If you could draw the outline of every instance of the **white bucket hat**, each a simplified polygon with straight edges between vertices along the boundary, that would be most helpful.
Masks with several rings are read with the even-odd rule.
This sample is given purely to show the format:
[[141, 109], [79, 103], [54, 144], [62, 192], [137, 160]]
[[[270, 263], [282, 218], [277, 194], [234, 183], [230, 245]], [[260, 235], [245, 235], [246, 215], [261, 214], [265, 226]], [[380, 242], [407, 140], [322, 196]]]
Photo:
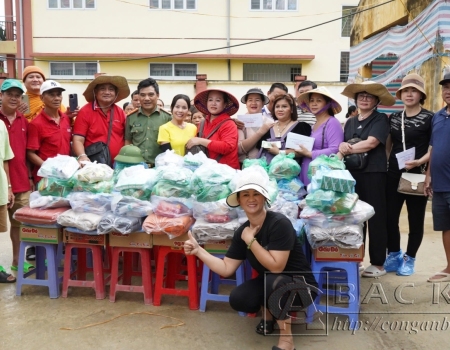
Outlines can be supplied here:
[[266, 199], [270, 206], [270, 199], [269, 194], [266, 188], [267, 182], [258, 172], [252, 172], [251, 176], [244, 176], [237, 182], [237, 186], [236, 190], [229, 195], [226, 200], [227, 204], [231, 207], [239, 207], [238, 197], [237, 199], [237, 193], [242, 191], [252, 189], [257, 191], [263, 195]]

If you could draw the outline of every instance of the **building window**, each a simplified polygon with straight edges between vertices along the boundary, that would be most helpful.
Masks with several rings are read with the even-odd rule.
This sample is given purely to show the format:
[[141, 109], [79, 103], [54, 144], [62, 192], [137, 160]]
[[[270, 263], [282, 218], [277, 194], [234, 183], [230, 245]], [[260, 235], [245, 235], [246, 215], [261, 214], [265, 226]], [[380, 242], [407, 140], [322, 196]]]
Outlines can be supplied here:
[[348, 52], [341, 52], [340, 67], [340, 81], [343, 82], [347, 82], [349, 73], [349, 63], [350, 53]]
[[48, 0], [48, 8], [53, 9], [95, 9], [95, 4], [96, 6], [95, 0]]
[[50, 78], [69, 79], [92, 79], [97, 72], [97, 62], [50, 62]]
[[297, 0], [250, 0], [250, 10], [276, 11], [297, 11]]
[[191, 10], [195, 10], [196, 8], [196, 4], [197, 0], [150, 0], [149, 5], [150, 9], [172, 9]]
[[[357, 7], [351, 6], [342, 6], [342, 17], [346, 18], [342, 18], [341, 27], [341, 36], [344, 37], [350, 37], [352, 26], [354, 15], [354, 14], [357, 10]], [[349, 17], [344, 17], [347, 16]]]
[[197, 64], [175, 63], [150, 63], [150, 76], [153, 78], [167, 80], [195, 80], [197, 73]]
[[243, 63], [243, 81], [253, 81], [280, 82], [295, 81], [295, 75], [301, 75], [301, 64], [251, 64]]

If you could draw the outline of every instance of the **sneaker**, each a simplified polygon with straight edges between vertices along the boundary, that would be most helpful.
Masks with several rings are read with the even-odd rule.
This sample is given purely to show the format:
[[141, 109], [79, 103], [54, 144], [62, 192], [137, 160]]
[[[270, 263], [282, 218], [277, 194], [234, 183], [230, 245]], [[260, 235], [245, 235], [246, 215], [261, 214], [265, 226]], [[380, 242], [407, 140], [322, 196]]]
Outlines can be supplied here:
[[386, 271], [389, 272], [396, 272], [399, 268], [403, 259], [403, 254], [401, 250], [398, 252], [393, 252], [389, 253], [387, 257], [383, 266]]
[[411, 257], [406, 254], [405, 254], [402, 259], [399, 267], [397, 271], [397, 275], [404, 276], [409, 276], [415, 273], [414, 267], [415, 261], [416, 259]]

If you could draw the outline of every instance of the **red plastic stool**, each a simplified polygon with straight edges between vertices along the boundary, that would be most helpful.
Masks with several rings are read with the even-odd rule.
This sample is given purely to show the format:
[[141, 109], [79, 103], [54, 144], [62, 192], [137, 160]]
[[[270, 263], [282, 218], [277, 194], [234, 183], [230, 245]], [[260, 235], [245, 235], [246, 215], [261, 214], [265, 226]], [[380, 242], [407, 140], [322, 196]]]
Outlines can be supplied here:
[[[102, 254], [103, 246], [97, 245], [80, 244], [66, 243], [63, 279], [62, 297], [67, 297], [68, 293], [68, 286], [85, 287], [89, 287], [94, 288], [96, 295], [96, 299], [105, 299], [105, 287], [104, 289], [105, 281], [104, 276]], [[72, 250], [77, 247], [77, 266], [74, 272], [71, 272]], [[86, 254], [88, 248], [92, 251], [93, 268], [91, 269], [87, 268], [86, 260]], [[86, 280], [86, 273], [91, 270], [93, 271], [94, 280], [90, 281]], [[76, 280], [71, 278], [76, 275]]]
[[[197, 258], [192, 255], [186, 256], [187, 260], [187, 273], [188, 288], [187, 290], [177, 289], [175, 287], [176, 269], [173, 267], [180, 266], [179, 260], [173, 258], [174, 254], [184, 254], [184, 250], [177, 250], [167, 246], [159, 246], [156, 267], [156, 278], [153, 302], [153, 306], [160, 306], [162, 295], [167, 294], [165, 295], [187, 296], [189, 299], [189, 308], [192, 310], [199, 310], [199, 299], [197, 267]], [[165, 261], [167, 255], [168, 265], [166, 279], [164, 275]], [[167, 282], [164, 284], [164, 279]]]
[[[152, 274], [150, 262], [151, 257], [149, 248], [114, 247], [113, 247], [112, 248], [112, 262], [111, 271], [110, 294], [109, 298], [110, 302], [115, 302], [116, 293], [117, 291], [130, 292], [139, 292], [144, 294], [144, 303], [149, 306], [152, 302]], [[141, 271], [133, 270], [133, 257], [134, 253], [139, 254], [140, 258]], [[131, 276], [142, 276], [142, 285], [138, 286], [131, 285]], [[123, 270], [122, 275], [119, 275], [119, 254], [124, 251]], [[120, 279], [122, 279], [122, 284], [118, 284]]]

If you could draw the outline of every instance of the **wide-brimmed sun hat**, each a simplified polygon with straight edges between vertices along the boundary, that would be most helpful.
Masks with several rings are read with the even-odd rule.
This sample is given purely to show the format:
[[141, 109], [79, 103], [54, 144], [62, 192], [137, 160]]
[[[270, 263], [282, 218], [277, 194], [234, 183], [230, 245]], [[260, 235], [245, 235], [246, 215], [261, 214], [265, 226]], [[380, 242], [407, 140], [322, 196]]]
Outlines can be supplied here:
[[228, 99], [224, 109], [221, 113], [225, 113], [231, 116], [235, 114], [239, 109], [239, 103], [237, 99], [233, 95], [228, 92], [222, 90], [216, 89], [211, 89], [200, 92], [196, 95], [194, 99], [194, 104], [197, 109], [201, 112], [206, 115], [211, 115], [207, 108], [207, 101], [209, 93], [215, 91], [223, 93], [227, 95]]
[[130, 91], [127, 80], [121, 76], [113, 76], [104, 74], [106, 75], [101, 75], [97, 76], [94, 80], [90, 82], [83, 94], [85, 98], [88, 102], [94, 102], [94, 90], [97, 85], [104, 84], [108, 83], [114, 85], [118, 91], [118, 95], [115, 101], [116, 103], [123, 99], [129, 96]]
[[252, 176], [243, 176], [237, 183], [236, 190], [227, 197], [226, 202], [230, 207], [238, 207], [239, 205], [237, 194], [239, 192], [252, 189], [257, 191], [263, 195], [266, 199], [270, 205], [270, 199], [269, 194], [265, 186], [267, 182], [259, 173], [255, 172], [256, 173], [252, 173]]
[[265, 95], [261, 89], [255, 87], [248, 90], [246, 94], [241, 97], [241, 101], [244, 105], [246, 103], [247, 99], [250, 94], [257, 94], [261, 95], [263, 102], [264, 100], [264, 105], [268, 104], [269, 102], [269, 98]]
[[366, 92], [370, 94], [378, 97], [381, 105], [387, 106], [391, 106], [395, 104], [395, 99], [389, 92], [386, 87], [382, 84], [371, 81], [365, 81], [361, 83], [357, 83], [349, 84], [341, 93], [341, 94], [352, 99], [355, 99], [356, 94], [362, 92]]
[[412, 73], [405, 76], [402, 81], [401, 86], [397, 91], [396, 93], [396, 97], [400, 100], [401, 100], [401, 90], [402, 90], [408, 87], [413, 87], [424, 94], [424, 99], [426, 99], [425, 87], [425, 83], [423, 78], [419, 75], [415, 73]]
[[297, 103], [301, 106], [299, 107], [304, 108], [309, 107], [309, 103], [310, 95], [313, 93], [319, 94], [327, 97], [331, 99], [331, 108], [333, 111], [335, 115], [341, 112], [342, 111], [342, 107], [325, 87], [318, 87], [318, 88], [310, 90], [301, 94], [297, 97]]

